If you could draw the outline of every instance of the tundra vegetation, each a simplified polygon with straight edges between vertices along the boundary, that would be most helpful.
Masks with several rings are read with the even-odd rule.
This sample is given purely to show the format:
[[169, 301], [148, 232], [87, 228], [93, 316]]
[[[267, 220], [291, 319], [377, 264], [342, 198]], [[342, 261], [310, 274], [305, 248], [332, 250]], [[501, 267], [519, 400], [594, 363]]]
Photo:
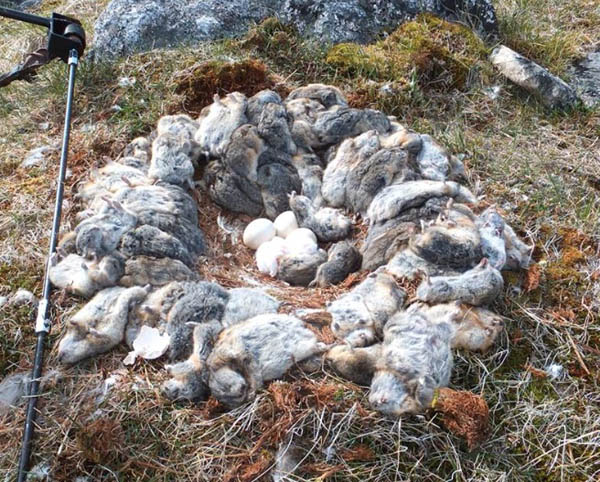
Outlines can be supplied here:
[[[301, 39], [293, 29], [272, 19], [254, 27], [245, 37], [186, 48], [139, 54], [112, 64], [82, 63], [78, 80], [63, 223], [64, 233], [77, 226], [75, 186], [122, 152], [133, 138], [150, 133], [162, 115], [185, 112], [195, 117], [216, 95], [238, 90], [249, 96], [267, 87], [284, 96], [298, 86], [316, 82], [339, 86], [353, 107], [381, 109], [415, 131], [428, 134], [464, 160], [469, 186], [487, 202], [495, 205], [523, 239], [536, 247], [528, 271], [512, 273], [493, 309], [504, 317], [504, 328], [494, 349], [485, 354], [457, 353], [451, 385], [481, 395], [489, 404], [491, 432], [476, 450], [443, 428], [440, 414], [392, 419], [370, 409], [366, 391], [326, 370], [315, 376], [299, 371], [262, 389], [252, 403], [228, 411], [213, 400], [197, 404], [170, 402], [160, 395], [160, 385], [169, 377], [160, 361], [145, 361], [124, 369], [125, 346], [62, 371], [44, 385], [33, 463], [50, 471], [52, 480], [74, 480], [77, 475], [94, 480], [262, 480], [294, 435], [287, 456], [300, 466], [292, 480], [492, 480], [588, 481], [600, 477], [600, 331], [598, 320], [600, 285], [599, 229], [600, 209], [600, 109], [578, 108], [563, 114], [552, 112], [496, 74], [485, 59], [492, 46], [480, 42], [469, 30], [423, 15], [369, 46], [346, 44], [331, 47]], [[54, 63], [42, 69], [34, 83], [15, 83], [0, 91], [0, 296], [24, 288], [40, 293], [51, 220], [59, 151], [50, 149], [40, 164], [27, 168], [20, 165], [31, 149], [60, 143], [66, 88], [64, 64]], [[497, 0], [501, 42], [566, 78], [568, 64], [600, 43], [600, 11], [595, 0]], [[219, 214], [228, 224], [251, 219], [224, 212], [200, 192], [199, 223], [212, 256], [197, 266], [200, 275], [229, 289], [244, 285], [243, 277], [250, 273], [264, 281], [290, 313], [297, 307], [319, 308], [362, 280], [357, 273], [338, 286], [309, 290], [257, 275], [252, 253], [217, 227]], [[31, 306], [0, 307], [0, 375], [32, 369], [34, 338]], [[21, 53], [35, 49], [40, 30], [0, 19], [0, 72], [21, 61]], [[25, 411], [17, 410], [0, 418], [0, 477], [11, 479], [18, 455]], [[80, 299], [60, 291], [53, 292], [54, 320], [45, 366], [58, 366], [57, 345], [66, 321], [79, 309]], [[81, 18], [89, 34], [106, 1], [88, 2], [45, 1], [34, 10], [43, 15], [55, 10]], [[323, 314], [306, 317], [322, 341], [334, 340]]]

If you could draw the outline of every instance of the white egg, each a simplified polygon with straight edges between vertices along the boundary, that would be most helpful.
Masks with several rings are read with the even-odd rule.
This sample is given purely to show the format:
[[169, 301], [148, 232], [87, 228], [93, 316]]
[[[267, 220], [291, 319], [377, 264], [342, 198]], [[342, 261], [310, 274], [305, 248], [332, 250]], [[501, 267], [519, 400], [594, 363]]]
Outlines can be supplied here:
[[286, 247], [289, 253], [315, 253], [318, 249], [318, 245], [316, 241], [316, 237], [311, 230], [304, 228], [299, 228], [288, 235], [288, 236], [285, 240]]
[[285, 240], [279, 237], [276, 237], [271, 240], [260, 245], [256, 251], [255, 256], [257, 266], [260, 272], [266, 273], [273, 277], [275, 277], [278, 271], [278, 262], [280, 257], [284, 255], [287, 251]]
[[274, 221], [275, 228], [278, 236], [285, 238], [294, 230], [298, 229], [298, 225], [296, 217], [293, 211], [285, 211], [278, 216]]
[[255, 250], [262, 244], [273, 239], [276, 235], [276, 231], [273, 222], [265, 218], [259, 218], [249, 223], [245, 229], [243, 235], [243, 243], [250, 248]]
[[286, 238], [292, 237], [293, 239], [301, 237], [305, 237], [311, 239], [312, 239], [315, 244], [317, 243], [317, 238], [316, 236], [310, 229], [306, 228], [300, 228], [293, 230], [291, 233], [290, 232]]

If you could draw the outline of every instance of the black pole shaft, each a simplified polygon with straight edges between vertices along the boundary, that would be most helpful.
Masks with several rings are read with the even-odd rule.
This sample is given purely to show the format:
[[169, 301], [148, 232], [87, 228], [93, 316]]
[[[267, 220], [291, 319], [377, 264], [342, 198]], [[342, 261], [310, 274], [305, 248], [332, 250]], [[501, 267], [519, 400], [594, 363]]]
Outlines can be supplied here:
[[32, 24], [39, 25], [45, 27], [50, 28], [51, 24], [51, 19], [30, 14], [21, 11], [0, 7], [0, 16], [17, 20], [26, 22]]
[[28, 396], [29, 397], [24, 431], [18, 470], [18, 482], [25, 482], [31, 452], [32, 438], [35, 426], [37, 398], [42, 370], [45, 340], [50, 328], [49, 313], [51, 286], [49, 275], [50, 261], [56, 249], [59, 232], [64, 191], [64, 184], [67, 166], [67, 161], [71, 124], [72, 108], [76, 73], [78, 61], [78, 52], [74, 48], [70, 53], [68, 64], [69, 74], [67, 99], [63, 137], [54, 215], [49, 251], [45, 273], [42, 298], [39, 303], [36, 326], [37, 341], [31, 381], [29, 385]]

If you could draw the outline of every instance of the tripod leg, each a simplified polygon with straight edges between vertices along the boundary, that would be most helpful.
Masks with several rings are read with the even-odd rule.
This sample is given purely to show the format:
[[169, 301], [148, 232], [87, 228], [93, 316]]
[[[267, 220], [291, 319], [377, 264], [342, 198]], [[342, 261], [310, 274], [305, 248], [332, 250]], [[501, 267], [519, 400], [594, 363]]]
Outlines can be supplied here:
[[48, 271], [50, 266], [50, 260], [57, 247], [60, 224], [68, 153], [75, 79], [78, 62], [78, 51], [73, 49], [70, 53], [68, 64], [69, 74], [67, 99], [63, 137], [57, 189], [51, 238], [45, 273], [42, 298], [39, 304], [35, 328], [37, 339], [33, 370], [28, 392], [28, 401], [25, 426], [18, 469], [18, 482], [25, 482], [31, 452], [32, 438], [35, 426], [37, 398], [42, 370], [45, 339], [50, 330], [51, 324], [49, 317], [49, 308], [51, 288]]

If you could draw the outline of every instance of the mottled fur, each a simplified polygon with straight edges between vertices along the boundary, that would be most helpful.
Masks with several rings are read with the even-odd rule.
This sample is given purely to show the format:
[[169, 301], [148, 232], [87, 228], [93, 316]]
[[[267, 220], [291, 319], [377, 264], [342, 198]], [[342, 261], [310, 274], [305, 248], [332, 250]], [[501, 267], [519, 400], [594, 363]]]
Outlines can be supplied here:
[[436, 181], [444, 181], [448, 178], [451, 169], [450, 160], [450, 156], [446, 150], [442, 147], [430, 136], [425, 134], [420, 136], [422, 142], [420, 150], [416, 157], [416, 161], [419, 167], [420, 172], [423, 178]]
[[70, 254], [57, 264], [50, 267], [49, 272], [49, 276], [53, 285], [66, 291], [87, 298], [89, 298], [105, 287], [114, 286], [123, 274], [124, 268], [124, 260], [119, 256], [106, 256], [97, 261], [95, 260], [88, 260], [76, 254]]
[[273, 148], [279, 151], [292, 155], [296, 154], [297, 148], [293, 141], [288, 122], [288, 116], [284, 106], [277, 103], [269, 103], [264, 106], [258, 125], [258, 131], [261, 137]]
[[123, 286], [147, 285], [160, 286], [167, 284], [172, 281], [182, 281], [191, 280], [197, 278], [197, 274], [193, 272], [185, 265], [181, 261], [169, 258], [157, 258], [139, 255], [126, 260], [123, 276], [119, 279], [119, 284]]
[[351, 244], [347, 241], [342, 241], [332, 245], [328, 251], [328, 261], [319, 266], [316, 276], [311, 285], [324, 287], [341, 282], [351, 273], [360, 269], [362, 258], [359, 251]]
[[245, 320], [261, 314], [270, 313], [276, 313], [281, 303], [274, 298], [257, 289], [243, 288], [235, 288], [228, 291], [229, 298], [225, 307], [224, 313], [221, 321], [224, 328], [231, 326]]
[[493, 345], [497, 337], [503, 328], [504, 324], [500, 316], [484, 308], [458, 303], [449, 303], [431, 306], [423, 305], [419, 308], [426, 312], [429, 319], [433, 322], [452, 320], [453, 334], [451, 340], [451, 347], [473, 351], [486, 351]]
[[234, 92], [221, 99], [216, 94], [213, 103], [202, 110], [198, 120], [199, 127], [195, 135], [195, 140], [203, 151], [215, 158], [220, 156], [224, 153], [232, 133], [240, 126], [246, 123], [247, 119], [245, 113], [247, 105], [247, 100], [245, 96], [238, 92]]
[[230, 295], [222, 287], [214, 283], [201, 281], [199, 282], [184, 282], [180, 283], [181, 290], [167, 316], [167, 331], [171, 338], [171, 342], [168, 353], [170, 361], [178, 361], [190, 356], [192, 350], [191, 339], [193, 328], [192, 323], [220, 322]]
[[141, 255], [156, 257], [162, 257], [176, 259], [188, 266], [192, 266], [194, 262], [192, 256], [182, 242], [170, 234], [163, 231], [156, 227], [148, 225], [142, 225], [126, 233], [121, 237], [119, 250], [124, 256], [131, 257]]
[[224, 330], [220, 335], [208, 359], [209, 375], [209, 386], [213, 396], [228, 407], [236, 407], [253, 398], [266, 381], [280, 378], [294, 365], [313, 356], [324, 352], [328, 346], [319, 343], [314, 333], [305, 327], [302, 321], [289, 315], [273, 314], [265, 314], [247, 320]]
[[137, 222], [137, 216], [129, 210], [123, 208], [121, 204], [112, 200], [107, 200], [102, 210], [97, 214], [90, 217], [78, 225], [75, 230], [77, 236], [76, 241], [77, 253], [87, 258], [99, 258], [113, 253], [116, 249], [123, 234], [129, 230], [134, 228]]
[[454, 221], [441, 218], [431, 225], [424, 225], [423, 231], [411, 238], [409, 246], [419, 256], [430, 263], [455, 270], [463, 271], [471, 268], [477, 264], [483, 256], [479, 231], [473, 222], [458, 224]]
[[329, 350], [325, 356], [325, 360], [332, 369], [341, 376], [360, 385], [369, 386], [377, 366], [377, 362], [381, 355], [381, 344], [378, 343], [367, 347], [353, 347], [349, 345], [338, 345]]
[[310, 229], [317, 237], [320, 242], [332, 242], [341, 240], [347, 238], [351, 232], [352, 226], [352, 221], [339, 210], [327, 207], [321, 208], [317, 210], [313, 206], [310, 199], [305, 196], [296, 195], [293, 191], [289, 198], [289, 207], [294, 213], [300, 227], [304, 227]]
[[247, 103], [246, 114], [248, 122], [255, 125], [259, 123], [263, 110], [267, 105], [272, 103], [277, 104], [282, 104], [281, 98], [277, 92], [270, 90], [263, 90], [249, 98]]
[[374, 130], [380, 133], [388, 132], [390, 127], [390, 121], [384, 114], [379, 111], [368, 109], [356, 109], [337, 106], [331, 108], [318, 114], [315, 122], [312, 128], [319, 141], [319, 147], [325, 147], [339, 142], [349, 137], [357, 136], [369, 130]]
[[323, 170], [319, 157], [313, 154], [304, 153], [300, 153], [293, 156], [292, 162], [297, 171], [301, 181], [302, 187], [301, 194], [310, 199], [313, 206], [318, 209], [323, 203], [323, 199], [321, 193]]
[[193, 347], [192, 352], [188, 359], [178, 363], [164, 366], [171, 378], [162, 384], [161, 390], [164, 396], [172, 400], [202, 401], [207, 399], [209, 395], [208, 380], [208, 372], [206, 361], [213, 347], [217, 335], [221, 328], [220, 323], [213, 321], [194, 325], [193, 334]]
[[340, 90], [333, 86], [321, 84], [310, 84], [293, 90], [288, 96], [286, 102], [304, 98], [313, 100], [318, 102], [326, 108], [332, 107], [336, 105], [344, 107], [347, 107], [347, 102], [344, 96]]
[[430, 407], [436, 389], [448, 385], [453, 364], [450, 342], [453, 330], [451, 325], [454, 314], [450, 314], [449, 320], [432, 323], [420, 310], [411, 308], [396, 315], [385, 326], [381, 355], [376, 363], [376, 370], [372, 380], [369, 401], [373, 408], [386, 414], [398, 416], [421, 412]]
[[319, 249], [313, 252], [293, 252], [283, 255], [279, 260], [277, 277], [282, 280], [292, 285], [308, 286], [314, 278], [320, 265], [327, 261], [327, 254], [323, 249]]
[[162, 181], [173, 184], [189, 187], [193, 187], [193, 181], [194, 167], [192, 161], [194, 154], [195, 145], [185, 135], [175, 135], [168, 133], [157, 135], [152, 146], [152, 157], [148, 173], [148, 177], [153, 181]]
[[343, 295], [328, 306], [327, 310], [332, 316], [331, 328], [336, 337], [354, 346], [366, 346], [374, 343], [377, 339], [381, 339], [384, 327], [389, 318], [402, 307], [406, 296], [405, 292], [399, 287], [393, 277], [380, 269], [368, 277], [349, 292]]
[[147, 289], [139, 287], [126, 288], [114, 287], [100, 291], [79, 311], [68, 321], [66, 334], [61, 338], [58, 348], [58, 356], [61, 363], [72, 364], [89, 357], [108, 351], [123, 340], [125, 328], [128, 320], [129, 312], [133, 305], [142, 301], [148, 293]]
[[466, 188], [452, 181], [445, 182], [425, 180], [410, 181], [397, 185], [393, 185], [383, 189], [375, 196], [368, 210], [367, 214], [371, 224], [378, 223], [394, 218], [400, 215], [408, 209], [421, 206], [428, 200], [435, 197], [453, 198], [459, 202], [474, 203], [477, 201], [474, 195]]
[[487, 258], [483, 258], [482, 262], [474, 268], [456, 276], [438, 276], [426, 279], [419, 285], [416, 295], [419, 300], [431, 303], [442, 303], [450, 301], [458, 301], [476, 306], [489, 304], [499, 295], [503, 287], [503, 279], [501, 273], [487, 262]]

